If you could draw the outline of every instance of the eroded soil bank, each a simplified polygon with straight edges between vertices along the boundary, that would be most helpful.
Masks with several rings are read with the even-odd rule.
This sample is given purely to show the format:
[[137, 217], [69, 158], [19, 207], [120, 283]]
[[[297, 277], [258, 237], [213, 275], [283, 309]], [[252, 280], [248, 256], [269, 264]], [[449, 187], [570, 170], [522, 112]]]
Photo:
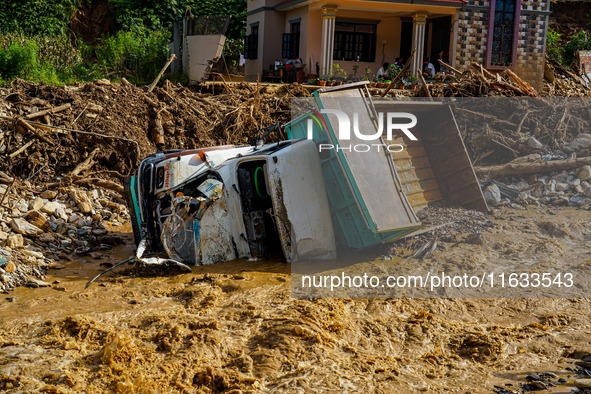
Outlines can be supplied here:
[[[50, 271], [46, 279], [53, 287], [33, 289], [19, 288], [2, 298], [0, 312], [0, 389], [12, 392], [157, 392], [269, 392], [349, 391], [354, 392], [492, 392], [497, 386], [520, 393], [529, 388], [526, 376], [532, 372], [557, 374], [552, 383], [564, 378], [563, 384], [548, 388], [555, 392], [569, 392], [576, 377], [575, 357], [591, 350], [590, 302], [586, 299], [336, 299], [296, 300], [290, 294], [290, 265], [277, 261], [235, 261], [211, 266], [195, 267], [192, 273], [154, 272], [142, 275], [125, 265], [84, 290], [86, 282], [109, 264], [124, 259], [134, 251], [128, 225], [112, 230], [127, 243], [97, 258], [63, 262], [64, 268]], [[483, 257], [482, 265], [495, 256], [501, 262], [509, 256], [523, 259], [544, 257], [553, 259], [557, 266], [567, 259], [579, 258], [581, 264], [589, 264], [589, 238], [588, 211], [572, 208], [518, 210], [502, 207], [491, 217], [496, 226], [483, 231], [483, 245], [461, 243], [456, 247], [434, 253], [432, 259]], [[566, 235], [545, 233], [538, 228], [541, 220], [556, 224]], [[494, 248], [501, 241], [508, 247], [505, 251]]]

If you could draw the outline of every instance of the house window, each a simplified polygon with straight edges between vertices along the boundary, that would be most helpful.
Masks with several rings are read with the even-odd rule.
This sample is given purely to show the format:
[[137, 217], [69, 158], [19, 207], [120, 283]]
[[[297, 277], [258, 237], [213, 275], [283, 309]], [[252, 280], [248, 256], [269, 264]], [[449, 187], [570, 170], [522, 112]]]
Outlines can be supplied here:
[[334, 48], [333, 59], [343, 61], [354, 61], [375, 62], [376, 35], [376, 25], [372, 24], [341, 22], [337, 21], [335, 25]]
[[300, 22], [295, 22], [290, 24], [290, 28], [291, 32], [283, 34], [282, 57], [288, 59], [294, 59], [299, 57], [300, 37]]
[[259, 28], [258, 25], [252, 25], [251, 28], [251, 34], [245, 37], [245, 59], [257, 59], [258, 49], [258, 32]]
[[487, 66], [494, 67], [512, 66], [515, 60], [518, 31], [521, 0], [491, 0], [491, 6], [489, 20], [488, 62]]

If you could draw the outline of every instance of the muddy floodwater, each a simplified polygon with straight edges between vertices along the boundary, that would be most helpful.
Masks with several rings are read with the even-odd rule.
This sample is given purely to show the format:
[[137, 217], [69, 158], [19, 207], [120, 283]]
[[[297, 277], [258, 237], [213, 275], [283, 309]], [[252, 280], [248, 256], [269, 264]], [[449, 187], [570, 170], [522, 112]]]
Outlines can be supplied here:
[[[180, 271], [137, 272], [127, 265], [115, 269], [84, 290], [85, 284], [101, 270], [134, 254], [129, 225], [116, 229], [127, 242], [104, 255], [72, 256], [72, 261], [60, 261], [61, 269], [51, 269], [46, 279], [53, 286], [38, 289], [20, 288], [1, 297], [0, 304], [0, 390], [11, 392], [99, 393], [204, 392], [473, 392], [494, 392], [496, 386], [519, 391], [529, 373], [551, 372], [565, 381], [549, 389], [553, 392], [570, 392], [575, 375], [574, 363], [577, 352], [591, 352], [591, 307], [588, 299], [493, 298], [489, 299], [329, 299], [299, 300], [291, 297], [291, 265], [278, 261], [237, 261], [193, 268], [191, 274]], [[522, 259], [548, 259], [555, 264], [575, 259], [583, 266], [591, 263], [589, 211], [570, 209], [544, 209], [516, 210], [505, 208], [496, 211], [492, 219], [498, 226], [484, 232], [483, 245], [462, 244], [437, 253], [431, 258], [479, 259], [487, 266], [510, 255]]]

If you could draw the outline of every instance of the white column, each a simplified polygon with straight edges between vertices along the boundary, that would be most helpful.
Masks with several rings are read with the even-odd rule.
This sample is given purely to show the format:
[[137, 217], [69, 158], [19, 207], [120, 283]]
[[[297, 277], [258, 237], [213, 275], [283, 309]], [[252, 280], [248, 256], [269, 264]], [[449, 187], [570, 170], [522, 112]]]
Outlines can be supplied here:
[[411, 66], [411, 74], [418, 75], [422, 70], [422, 66], [424, 54], [424, 47], [425, 31], [426, 19], [427, 15], [423, 14], [413, 14], [413, 24], [412, 43], [412, 47], [414, 51], [414, 55], [413, 60]]
[[334, 44], [335, 21], [337, 8], [334, 6], [326, 6], [322, 8], [322, 42], [321, 65], [321, 75], [326, 77], [332, 75], [332, 69]]

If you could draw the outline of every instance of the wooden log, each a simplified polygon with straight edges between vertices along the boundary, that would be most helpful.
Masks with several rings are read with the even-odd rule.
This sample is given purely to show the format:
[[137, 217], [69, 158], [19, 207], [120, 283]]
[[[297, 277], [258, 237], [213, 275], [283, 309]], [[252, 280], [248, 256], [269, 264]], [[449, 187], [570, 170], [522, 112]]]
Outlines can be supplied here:
[[474, 170], [477, 176], [488, 179], [514, 175], [524, 175], [574, 169], [587, 165], [591, 165], [591, 157], [585, 157], [581, 158], [537, 162], [515, 163], [509, 163], [501, 165], [485, 166], [475, 166]]
[[444, 62], [440, 59], [438, 59], [438, 61], [440, 64], [442, 66], [450, 70], [456, 74], [456, 76], [458, 76], [462, 75], [462, 72], [459, 70]]
[[36, 140], [32, 139], [22, 146], [17, 150], [9, 155], [9, 158], [13, 158], [17, 156], [24, 151], [34, 143], [35, 141]]
[[485, 77], [485, 78], [489, 78], [495, 80], [497, 80], [496, 79], [495, 75], [491, 73], [482, 66], [482, 64], [474, 62], [470, 65], [478, 71], [480, 71], [481, 75]]
[[50, 114], [56, 113], [62, 111], [71, 107], [71, 103], [68, 103], [63, 105], [40, 111], [30, 114], [26, 115], [25, 118], [29, 120], [44, 116]]
[[402, 69], [398, 74], [391, 82], [381, 95], [381, 97], [385, 97], [385, 96], [389, 91], [391, 89], [395, 86], [398, 81], [399, 81], [409, 68], [416, 51], [414, 49], [411, 55]]
[[123, 196], [124, 196], [124, 187], [117, 183], [103, 179], [97, 178], [84, 178], [78, 179], [73, 181], [74, 183], [85, 186], [90, 187], [101, 187], [105, 189], [111, 190], [116, 192]]
[[507, 68], [506, 67], [505, 71], [518, 85], [520, 88], [522, 90], [530, 96], [535, 97], [539, 97], [539, 95], [535, 89], [528, 83], [524, 81], [520, 78], [511, 70]]
[[121, 85], [126, 86], [135, 86], [129, 82], [125, 77], [122, 77], [121, 80]]
[[157, 147], [162, 147], [165, 143], [164, 134], [164, 130], [162, 124], [162, 119], [159, 110], [155, 115], [153, 121], [152, 137]]
[[429, 90], [426, 82], [422, 74], [422, 72], [419, 76], [423, 90], [424, 90], [428, 98], [432, 99], [432, 96]]
[[16, 122], [27, 130], [33, 134], [38, 138], [52, 145], [55, 145], [55, 142], [42, 134], [29, 123], [20, 117], [16, 117]]
[[10, 184], [14, 181], [14, 178], [2, 171], [0, 171], [0, 183], [9, 185]]
[[78, 164], [70, 174], [70, 176], [76, 176], [80, 173], [89, 169], [95, 164], [94, 158], [98, 153], [100, 150], [100, 148], [95, 148], [84, 161]]
[[149, 87], [147, 92], [152, 92], [154, 88], [166, 70], [170, 65], [175, 58], [176, 60], [176, 56], [177, 55], [173, 54], [172, 55], [168, 60], [157, 76], [156, 78]]

